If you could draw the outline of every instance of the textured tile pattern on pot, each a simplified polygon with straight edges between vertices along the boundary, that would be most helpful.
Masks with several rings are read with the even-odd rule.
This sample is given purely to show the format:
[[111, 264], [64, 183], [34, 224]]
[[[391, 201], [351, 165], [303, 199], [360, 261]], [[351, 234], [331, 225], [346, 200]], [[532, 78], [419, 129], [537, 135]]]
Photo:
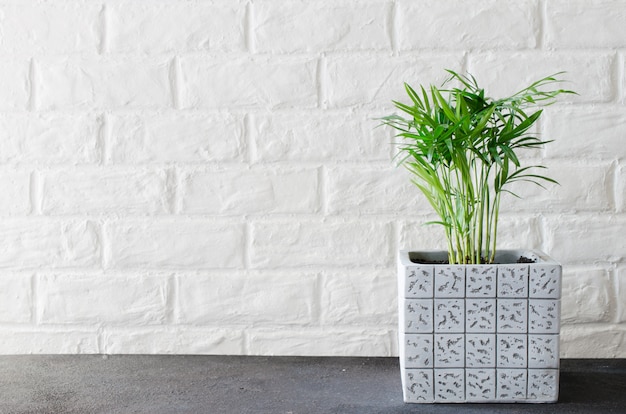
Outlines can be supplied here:
[[557, 265], [535, 265], [530, 267], [530, 274], [529, 279], [530, 291], [529, 296], [532, 298], [546, 298], [559, 299], [561, 294], [561, 267]]
[[496, 370], [492, 368], [480, 369], [472, 369], [468, 368], [466, 371], [466, 380], [465, 384], [466, 388], [466, 399], [469, 401], [481, 402], [482, 401], [491, 401], [495, 400], [496, 388]]
[[407, 299], [405, 302], [405, 333], [428, 333], [433, 332], [433, 300], [423, 299]]
[[528, 297], [528, 285], [529, 265], [512, 264], [507, 265], [502, 265], [498, 267], [497, 283], [498, 297], [506, 297], [523, 298]]
[[435, 369], [435, 401], [443, 403], [450, 402], [463, 402], [465, 399], [465, 369]]
[[559, 335], [528, 335], [528, 364], [529, 368], [558, 368], [559, 364]]
[[497, 299], [498, 310], [497, 327], [498, 332], [507, 332], [516, 333], [527, 332], [528, 299]]
[[405, 402], [433, 402], [434, 398], [434, 374], [432, 369], [405, 369], [405, 392]]
[[466, 357], [465, 366], [474, 368], [483, 367], [496, 367], [496, 334], [466, 334], [466, 342], [465, 355]]
[[548, 401], [553, 402], [557, 400], [558, 396], [559, 373], [557, 369], [528, 369], [528, 377], [527, 398], [531, 400]]
[[560, 310], [560, 300], [530, 299], [528, 304], [529, 308], [528, 314], [529, 322], [529, 333], [550, 333], [555, 334], [559, 332], [560, 324], [559, 318]]
[[523, 334], [498, 334], [496, 347], [497, 351], [497, 366], [505, 368], [525, 368], [527, 365], [527, 335]]
[[411, 368], [433, 368], [433, 334], [408, 334], [404, 336], [405, 340], [405, 349], [406, 367]]
[[410, 298], [433, 298], [433, 292], [434, 276], [433, 278], [434, 266], [429, 266], [422, 265], [418, 266], [411, 266], [406, 268], [405, 297]]
[[435, 297], [450, 298], [463, 298], [465, 295], [465, 266], [440, 266], [435, 266]]
[[434, 326], [435, 332], [463, 333], [465, 325], [465, 301], [462, 299], [435, 299], [434, 304], [434, 317], [435, 315]]
[[475, 332], [490, 333], [496, 331], [496, 299], [466, 299], [465, 303], [466, 317], [466, 332]]
[[435, 362], [435, 368], [463, 368], [465, 363], [465, 336], [462, 334], [435, 334], [435, 346], [434, 350]]
[[527, 369], [497, 369], [497, 399], [504, 401], [509, 401], [522, 400], [526, 398], [527, 390]]
[[486, 265], [477, 265], [473, 266], [468, 266], [466, 273], [466, 297], [496, 297], [496, 279], [497, 275], [496, 266]]

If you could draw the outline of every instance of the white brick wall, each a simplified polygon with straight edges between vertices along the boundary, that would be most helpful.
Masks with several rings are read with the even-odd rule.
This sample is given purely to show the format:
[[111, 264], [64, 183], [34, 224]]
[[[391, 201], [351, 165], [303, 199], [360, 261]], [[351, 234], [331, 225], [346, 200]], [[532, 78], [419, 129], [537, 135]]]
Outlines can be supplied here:
[[564, 70], [580, 96], [567, 97], [548, 109], [538, 128], [545, 138], [556, 140], [544, 150], [528, 153], [529, 160], [544, 162], [561, 185], [547, 191], [519, 186], [525, 201], [504, 200], [500, 231], [501, 247], [542, 248], [564, 264], [562, 357], [626, 357], [626, 242], [623, 236], [626, 225], [626, 81], [625, 0], [423, 0], [153, 0], [67, 0], [61, 1], [7, 0], [0, 3], [0, 97], [0, 353], [167, 353], [332, 355], [397, 355], [394, 253], [400, 248], [431, 249], [444, 247], [440, 229], [420, 225], [433, 217], [404, 170], [393, 168], [390, 131], [378, 128], [375, 119], [392, 111], [391, 99], [404, 99], [403, 83], [439, 83], [447, 76], [442, 69], [470, 70], [493, 95], [508, 93], [541, 76]]

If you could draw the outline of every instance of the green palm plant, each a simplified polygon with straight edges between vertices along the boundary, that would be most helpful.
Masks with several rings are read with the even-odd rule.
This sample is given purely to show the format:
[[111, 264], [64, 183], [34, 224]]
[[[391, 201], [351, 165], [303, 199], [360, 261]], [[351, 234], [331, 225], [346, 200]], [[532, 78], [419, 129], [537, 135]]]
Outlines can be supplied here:
[[[517, 154], [519, 150], [540, 148], [550, 141], [544, 141], [532, 134], [531, 129], [543, 112], [538, 107], [554, 103], [558, 95], [575, 93], [564, 89], [545, 89], [563, 81], [558, 79], [562, 72], [543, 78], [514, 94], [502, 99], [488, 98], [473, 76], [460, 74], [447, 69], [451, 77], [440, 87], [431, 85], [428, 91], [422, 86], [417, 91], [405, 83], [405, 88], [411, 103], [393, 102], [405, 116], [395, 114], [382, 118], [382, 124], [392, 127], [401, 139], [397, 143], [399, 164], [405, 166], [412, 174], [412, 181], [425, 196], [439, 217], [438, 221], [428, 222], [442, 225], [445, 231], [450, 263], [467, 264], [493, 263], [495, 259], [498, 219], [502, 193], [512, 193], [508, 187], [514, 182], [527, 181], [540, 185], [557, 181], [535, 172], [546, 167], [538, 165], [523, 166]], [[453, 81], [458, 82], [458, 87], [447, 87]]]

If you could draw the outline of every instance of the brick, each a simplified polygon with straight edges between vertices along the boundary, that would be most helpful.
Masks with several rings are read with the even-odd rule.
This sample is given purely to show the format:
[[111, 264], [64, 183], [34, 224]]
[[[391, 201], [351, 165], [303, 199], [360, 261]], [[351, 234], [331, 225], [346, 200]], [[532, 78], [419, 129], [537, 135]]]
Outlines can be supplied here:
[[384, 265], [389, 264], [392, 257], [390, 250], [390, 224], [378, 222], [333, 220], [317, 221], [304, 220], [299, 222], [293, 221], [261, 221], [252, 223], [252, 243], [250, 251], [252, 267], [264, 268], [283, 267], [289, 268], [309, 266], [349, 266]]
[[171, 268], [235, 268], [243, 266], [243, 255], [242, 248], [244, 241], [243, 224], [224, 222], [216, 223], [195, 219], [154, 219], [150, 220], [115, 220], [106, 224], [105, 231], [107, 246], [110, 255], [107, 259], [107, 266], [114, 268], [166, 269]]
[[318, 169], [279, 170], [275, 169], [249, 169], [243, 170], [238, 168], [218, 171], [191, 171], [183, 178], [182, 199], [182, 212], [189, 214], [210, 214], [231, 215], [273, 213], [314, 213], [320, 209]]
[[90, 325], [95, 323], [102, 324], [139, 325], [160, 324], [166, 320], [167, 278], [144, 275], [73, 274], [47, 274], [39, 276], [38, 287], [38, 318], [41, 324], [79, 324]]
[[95, 329], [78, 329], [74, 328], [69, 330], [57, 327], [43, 327], [39, 326], [35, 327], [26, 326], [20, 327], [10, 326], [12, 327], [0, 329], [0, 353], [4, 355], [41, 354], [96, 354], [100, 353], [98, 345], [98, 337]]
[[561, 71], [567, 71], [559, 78], [568, 81], [559, 85], [554, 85], [553, 89], [561, 88], [575, 90], [579, 95], [562, 95], [558, 97], [558, 102], [570, 102], [583, 103], [612, 101], [615, 97], [616, 86], [613, 81], [614, 77], [615, 57], [613, 53], [597, 52], [572, 53], [558, 52], [530, 52], [497, 53], [493, 52], [472, 54], [468, 55], [468, 71], [476, 77], [480, 85], [484, 86], [486, 95], [496, 98], [501, 98], [513, 94], [541, 78], [554, 74]]
[[397, 57], [368, 55], [346, 56], [328, 56], [324, 87], [328, 106], [332, 108], [357, 107], [381, 107], [385, 112], [381, 112], [379, 116], [388, 115], [387, 111], [393, 111], [392, 99], [404, 102], [410, 102], [402, 84], [406, 82], [417, 87], [420, 84], [433, 84], [440, 85], [447, 77], [444, 68], [458, 70], [462, 66], [463, 56], [449, 54], [421, 55], [417, 57]]
[[[545, 213], [550, 212], [558, 212], [571, 213], [579, 211], [610, 211], [613, 207], [613, 180], [614, 168], [611, 164], [601, 163], [582, 163], [578, 161], [562, 161], [541, 161], [548, 169], [535, 169], [534, 173], [547, 176], [558, 181], [559, 185], [543, 182], [545, 189], [531, 183], [524, 182], [512, 183], [508, 188], [522, 199], [507, 194], [502, 195], [501, 212], [516, 212], [514, 211]], [[533, 165], [533, 161], [527, 161], [526, 165]]]
[[388, 329], [377, 327], [351, 329], [347, 328], [340, 329], [320, 328], [301, 328], [295, 329], [270, 329], [264, 328], [246, 330], [250, 354], [261, 355], [340, 356], [389, 356], [398, 354], [394, 349], [395, 337]]
[[170, 62], [165, 60], [153, 60], [133, 58], [118, 60], [107, 58], [98, 59], [90, 58], [56, 57], [37, 59], [39, 84], [38, 91], [39, 109], [48, 110], [83, 109], [117, 109], [121, 108], [146, 109], [160, 109], [172, 107], [172, 99], [169, 76]]
[[[511, 3], [494, 0], [482, 1], [464, 1], [460, 0], [446, 1], [429, 0], [420, 2], [404, 1], [399, 2], [396, 10], [397, 20], [398, 42], [400, 50], [423, 49], [454, 49], [458, 50], [479, 49], [515, 49], [536, 47], [539, 24], [539, 9], [537, 0], [527, 0]], [[441, 28], [450, 28], [443, 32]]]
[[5, 58], [0, 69], [0, 94], [3, 98], [0, 102], [0, 110], [24, 110], [28, 109], [32, 86], [29, 78], [30, 64], [27, 60], [19, 58], [15, 59], [9, 59]]
[[606, 214], [602, 215], [557, 215], [545, 218], [545, 236], [546, 250], [553, 257], [561, 262], [570, 264], [608, 261], [613, 262], [623, 260], [626, 249], [626, 241], [623, 236], [623, 229], [626, 223], [623, 217]]
[[374, 50], [391, 49], [387, 33], [387, 17], [389, 13], [389, 4], [385, 2], [373, 2], [369, 3], [348, 1], [320, 2], [310, 2], [299, 0], [280, 1], [262, 1], [253, 3], [253, 24], [252, 29], [256, 50], [260, 52], [285, 53], [332, 51]]
[[618, 48], [626, 46], [626, 28], [623, 23], [623, 17], [626, 12], [626, 4], [620, 1], [600, 0], [587, 1], [583, 0], [559, 0], [546, 3], [545, 44], [551, 48]]
[[101, 124], [100, 120], [97, 116], [89, 114], [31, 114], [0, 114], [0, 162], [14, 164], [72, 164], [95, 163], [99, 158], [98, 137]]
[[193, 327], [189, 326], [183, 327], [175, 327], [141, 328], [135, 327], [131, 328], [121, 327], [103, 329], [102, 338], [102, 349], [99, 353], [110, 354], [187, 354], [196, 355], [201, 354], [208, 355], [240, 355], [244, 353], [244, 336], [240, 329]]
[[107, 2], [107, 10], [109, 14], [110, 48], [111, 53], [155, 54], [160, 53], [174, 53], [204, 51], [239, 51], [244, 49], [244, 30], [245, 4], [241, 1], [197, 2], [182, 2], [152, 1], [148, 3], [129, 1]]
[[29, 324], [33, 315], [33, 309], [32, 274], [26, 273], [4, 273], [0, 278], [0, 323], [17, 324]]
[[560, 358], [626, 358], [626, 351], [622, 345], [625, 339], [625, 332], [623, 326], [611, 324], [594, 324], [584, 325], [566, 325], [561, 328], [560, 343]]
[[298, 274], [280, 272], [262, 273], [249, 273], [179, 274], [176, 278], [178, 297], [176, 302], [178, 305], [176, 323], [187, 325], [233, 326], [242, 324], [250, 326], [279, 322], [283, 325], [314, 324], [314, 316], [317, 310], [316, 292], [317, 282], [317, 274], [298, 271]]
[[67, 2], [20, 2], [16, 4], [4, 4], [0, 6], [0, 12], [3, 17], [2, 23], [3, 41], [0, 47], [0, 53], [33, 55], [45, 53], [49, 54], [87, 52], [96, 52], [100, 41], [100, 4], [81, 1], [69, 1]]
[[0, 199], [0, 216], [26, 215], [31, 211], [30, 191], [30, 179], [31, 173], [27, 170], [16, 170], [0, 169], [0, 188], [2, 188], [3, 195]]
[[615, 188], [615, 199], [616, 207], [617, 211], [621, 213], [626, 212], [626, 166], [620, 164], [617, 166], [616, 173], [616, 180], [617, 182]]
[[409, 214], [430, 209], [430, 205], [418, 188], [411, 184], [411, 175], [405, 169], [389, 166], [384, 168], [364, 166], [340, 166], [327, 169], [327, 185], [328, 211], [333, 214], [349, 213], [368, 214]]
[[615, 288], [611, 286], [608, 287], [609, 294], [613, 293], [613, 289], [617, 299], [616, 298], [617, 309], [617, 322], [626, 322], [626, 268], [620, 265], [617, 269], [615, 277], [616, 281]]
[[85, 169], [70, 169], [54, 170], [42, 173], [42, 213], [49, 215], [78, 214], [101, 214], [105, 213], [128, 214], [160, 214], [169, 212], [170, 195], [167, 186], [167, 176], [166, 171], [117, 169], [96, 167]]
[[600, 322], [609, 322], [613, 306], [612, 301], [612, 283], [606, 270], [596, 268], [582, 267], [576, 267], [572, 269], [566, 268], [563, 275], [562, 286], [561, 320], [563, 324], [572, 325], [578, 324]]
[[[530, 249], [535, 248], [542, 249], [542, 239], [539, 224], [536, 219], [517, 214], [513, 215], [504, 214], [502, 210], [498, 226], [497, 245], [497, 249], [514, 249], [519, 248]], [[442, 250], [447, 251], [447, 246], [444, 231], [441, 225], [423, 225], [429, 221], [438, 220], [435, 215], [424, 217], [423, 220], [408, 220], [400, 223], [399, 238], [399, 249], [406, 249], [416, 251]]]
[[244, 139], [244, 124], [243, 117], [229, 114], [212, 114], [160, 113], [154, 114], [111, 115], [108, 119], [110, 143], [110, 155], [108, 161], [116, 164], [161, 163], [202, 163], [220, 161], [241, 161], [245, 152]]
[[316, 162], [335, 161], [359, 161], [390, 160], [392, 133], [382, 128], [376, 128], [379, 122], [372, 120], [376, 115], [360, 112], [356, 114], [317, 112], [311, 111], [304, 113], [284, 113], [278, 112], [265, 116], [253, 116], [252, 121], [252, 134], [257, 160], [265, 162], [289, 161], [293, 162], [306, 161]]
[[380, 326], [394, 326], [397, 322], [397, 284], [395, 278], [390, 278], [387, 271], [370, 271], [362, 272], [324, 272], [320, 288], [321, 298], [322, 324], [330, 326], [339, 326], [344, 325], [355, 326], [359, 325]]
[[180, 60], [182, 75], [182, 108], [254, 107], [274, 108], [299, 107], [314, 107], [317, 103], [317, 88], [316, 83], [317, 61], [309, 58], [299, 58], [288, 57], [278, 60], [273, 60], [267, 57], [238, 57], [230, 58], [184, 57]]
[[549, 158], [578, 158], [582, 156], [588, 160], [610, 160], [626, 158], [626, 149], [622, 144], [622, 137], [626, 135], [626, 113], [614, 105], [574, 106], [559, 106], [555, 105], [546, 109], [542, 115], [541, 120], [543, 127], [542, 139], [555, 140], [545, 146], [545, 155]]
[[3, 236], [0, 242], [0, 267], [18, 269], [53, 268], [84, 267], [93, 267], [100, 264], [101, 249], [98, 228], [93, 222], [79, 220], [63, 221], [38, 218], [0, 220], [0, 232]]

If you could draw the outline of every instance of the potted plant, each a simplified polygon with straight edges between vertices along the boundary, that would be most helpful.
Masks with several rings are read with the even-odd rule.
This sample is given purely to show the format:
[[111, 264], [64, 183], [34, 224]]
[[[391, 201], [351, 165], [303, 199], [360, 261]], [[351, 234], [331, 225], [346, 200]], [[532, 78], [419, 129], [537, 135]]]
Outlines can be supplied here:
[[544, 253], [533, 250], [496, 250], [500, 200], [505, 193], [513, 194], [510, 184], [521, 181], [529, 181], [536, 184], [555, 183], [552, 179], [537, 172], [546, 167], [536, 165], [524, 166], [518, 154], [522, 150], [540, 148], [548, 142], [534, 135], [531, 128], [543, 113], [539, 106], [552, 104], [559, 94], [574, 93], [564, 89], [549, 89], [560, 82], [560, 73], [539, 80], [509, 97], [498, 99], [489, 98], [473, 77], [448, 70], [450, 77], [441, 87], [433, 86], [416, 90], [405, 84], [410, 103], [393, 102], [402, 113], [382, 118], [382, 123], [398, 131], [398, 162], [410, 171], [413, 182], [428, 200], [438, 217], [433, 223], [442, 226], [447, 242], [447, 251], [400, 251], [398, 261], [399, 313], [399, 349], [405, 402], [554, 402], [558, 399], [560, 291], [561, 266]]

